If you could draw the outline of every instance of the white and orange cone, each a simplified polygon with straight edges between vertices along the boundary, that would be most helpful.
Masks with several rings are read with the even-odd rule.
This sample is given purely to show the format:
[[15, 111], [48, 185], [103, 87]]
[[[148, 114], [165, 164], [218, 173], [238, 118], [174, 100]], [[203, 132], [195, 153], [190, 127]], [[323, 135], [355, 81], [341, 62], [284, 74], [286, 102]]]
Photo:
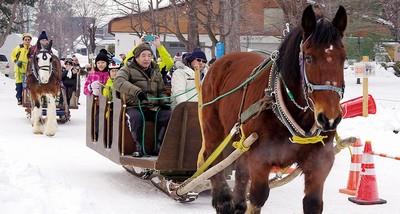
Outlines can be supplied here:
[[339, 189], [339, 192], [342, 193], [350, 195], [356, 195], [357, 189], [359, 182], [361, 166], [363, 153], [362, 150], [362, 146], [363, 146], [360, 139], [358, 137], [355, 143], [351, 145], [352, 149], [351, 161], [349, 175], [348, 179], [347, 186], [346, 188]]
[[359, 184], [356, 197], [348, 197], [349, 201], [362, 205], [385, 204], [387, 201], [379, 198], [378, 193], [377, 184], [373, 159], [371, 142], [366, 141], [364, 149], [363, 162], [361, 167], [361, 171], [360, 184]]

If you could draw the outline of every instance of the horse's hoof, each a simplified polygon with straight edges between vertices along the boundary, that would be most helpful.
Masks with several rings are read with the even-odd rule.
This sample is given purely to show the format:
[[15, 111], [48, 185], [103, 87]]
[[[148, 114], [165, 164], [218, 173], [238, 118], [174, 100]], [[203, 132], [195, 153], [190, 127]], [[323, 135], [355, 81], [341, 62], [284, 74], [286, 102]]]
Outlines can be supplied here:
[[53, 132], [46, 132], [45, 135], [51, 137], [55, 135], [55, 133]]
[[213, 205], [215, 208], [217, 213], [220, 214], [230, 214], [234, 213], [234, 208], [232, 200], [230, 195], [225, 195], [218, 199], [221, 199], [217, 201], [213, 201]]
[[219, 204], [218, 203], [216, 207], [215, 207], [218, 214], [230, 214], [234, 213], [234, 211], [232, 203], [229, 201], [227, 201], [222, 203]]
[[242, 202], [244, 203], [236, 203], [235, 205], [234, 214], [245, 214], [247, 207], [247, 206], [246, 202]]
[[33, 133], [36, 134], [43, 134], [43, 131], [42, 127], [38, 126], [34, 127], [36, 126], [33, 126]]
[[247, 204], [247, 209], [245, 213], [248, 214], [259, 214], [261, 213], [261, 209], [260, 207], [256, 207], [256, 206], [250, 203]]
[[33, 133], [36, 134], [42, 134], [44, 133], [40, 130], [34, 130]]

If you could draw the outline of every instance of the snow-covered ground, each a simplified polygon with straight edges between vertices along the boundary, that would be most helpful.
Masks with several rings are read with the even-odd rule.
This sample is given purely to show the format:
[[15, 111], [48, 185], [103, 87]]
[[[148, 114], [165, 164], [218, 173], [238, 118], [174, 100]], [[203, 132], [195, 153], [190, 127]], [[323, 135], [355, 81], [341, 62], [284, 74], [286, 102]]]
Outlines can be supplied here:
[[[31, 126], [22, 108], [17, 106], [14, 96], [14, 82], [0, 75], [0, 214], [73, 214], [77, 213], [88, 214], [137, 213], [214, 213], [211, 204], [211, 195], [203, 194], [194, 202], [187, 204], [180, 204], [170, 199], [149, 183], [134, 177], [118, 166], [85, 146], [85, 100], [82, 96], [80, 110], [72, 110], [72, 117], [70, 122], [60, 126], [55, 137], [49, 137], [33, 134]], [[369, 78], [369, 88], [377, 103], [377, 114], [365, 118], [361, 117], [343, 120], [338, 129], [342, 137], [358, 136], [363, 140], [372, 140], [374, 151], [400, 156], [400, 134], [394, 134], [391, 130], [400, 128], [400, 78], [382, 69], [378, 69], [377, 74]], [[325, 184], [324, 197], [324, 213], [333, 214], [343, 213], [360, 214], [373, 214], [400, 213], [400, 184], [400, 161], [374, 157], [380, 197], [389, 201], [383, 205], [361, 206], [349, 202], [346, 195], [339, 193], [338, 189], [346, 186], [350, 162], [350, 153], [345, 149], [336, 156], [336, 161]], [[302, 213], [303, 177], [300, 176], [288, 184], [271, 190], [270, 196], [261, 213]], [[345, 100], [360, 96], [362, 92], [362, 86], [357, 84], [354, 76], [350, 71], [346, 73], [346, 85]]]

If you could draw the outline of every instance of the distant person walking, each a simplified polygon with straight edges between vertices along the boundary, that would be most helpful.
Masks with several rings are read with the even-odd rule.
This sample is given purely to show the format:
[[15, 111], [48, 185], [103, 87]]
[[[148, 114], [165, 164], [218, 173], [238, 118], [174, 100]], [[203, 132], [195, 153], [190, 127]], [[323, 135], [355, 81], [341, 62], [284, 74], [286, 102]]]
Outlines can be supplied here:
[[14, 48], [11, 54], [11, 60], [15, 63], [14, 68], [15, 73], [16, 95], [18, 105], [22, 105], [22, 99], [23, 83], [26, 73], [28, 61], [28, 53], [31, 46], [30, 44], [32, 39], [32, 36], [28, 33], [24, 33], [22, 36], [22, 40], [23, 40], [22, 44], [21, 44]]

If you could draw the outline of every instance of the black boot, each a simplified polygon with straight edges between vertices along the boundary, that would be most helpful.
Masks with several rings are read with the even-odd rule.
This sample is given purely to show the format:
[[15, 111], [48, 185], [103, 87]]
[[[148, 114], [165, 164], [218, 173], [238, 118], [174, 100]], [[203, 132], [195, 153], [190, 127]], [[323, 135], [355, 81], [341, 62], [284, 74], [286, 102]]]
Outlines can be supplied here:
[[140, 152], [133, 152], [132, 155], [134, 157], [143, 157], [143, 154]]
[[136, 151], [132, 153], [132, 156], [135, 157], [143, 157], [143, 154], [142, 149], [139, 143], [137, 141], [136, 143]]

